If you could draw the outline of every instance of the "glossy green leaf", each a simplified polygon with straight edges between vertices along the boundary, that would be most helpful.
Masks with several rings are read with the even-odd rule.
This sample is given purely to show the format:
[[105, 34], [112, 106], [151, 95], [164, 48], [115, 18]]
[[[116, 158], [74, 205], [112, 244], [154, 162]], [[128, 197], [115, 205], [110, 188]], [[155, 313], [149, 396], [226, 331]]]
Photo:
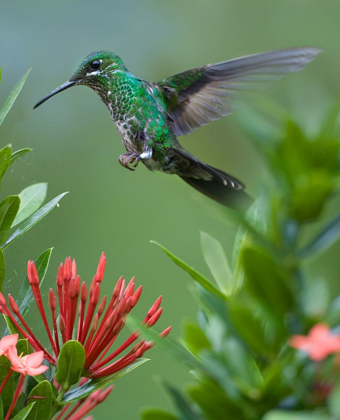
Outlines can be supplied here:
[[171, 413], [160, 409], [154, 408], [146, 408], [148, 409], [143, 409], [143, 410], [140, 415], [141, 419], [142, 420], [178, 420], [178, 417], [175, 416]]
[[16, 151], [12, 153], [10, 160], [10, 165], [14, 163], [15, 161], [23, 156], [27, 153], [31, 151], [33, 149], [28, 148], [24, 148]]
[[11, 158], [12, 150], [10, 146], [7, 146], [0, 150], [0, 180], [1, 180], [10, 164]]
[[[47, 419], [51, 418], [50, 417], [52, 402], [52, 390], [51, 385], [46, 379], [37, 385], [30, 393], [28, 397], [27, 404], [28, 406], [34, 404], [34, 405], [27, 417], [27, 420]], [[41, 399], [40, 398], [36, 399], [33, 397], [45, 397]]]
[[226, 300], [228, 300], [227, 296], [223, 293], [212, 283], [201, 274], [192, 267], [188, 266], [185, 262], [177, 257], [164, 247], [155, 241], [150, 241], [160, 247], [164, 252], [173, 262], [189, 274], [192, 278], [195, 281], [208, 291], [213, 293]]
[[315, 411], [296, 411], [276, 410], [272, 410], [265, 415], [261, 420], [330, 420], [329, 416], [325, 413], [319, 413]]
[[71, 386], [79, 382], [84, 365], [85, 361], [85, 352], [84, 348], [78, 341], [74, 340], [70, 340], [65, 343], [61, 348], [57, 363], [56, 376], [57, 382], [61, 385], [64, 390], [68, 390], [70, 386]]
[[19, 195], [20, 201], [20, 205], [19, 210], [11, 227], [13, 227], [20, 223], [24, 220], [30, 216], [36, 211], [37, 211], [44, 201], [46, 197], [47, 191], [47, 183], [38, 183], [30, 186], [24, 189]]
[[314, 256], [324, 251], [328, 248], [340, 238], [340, 215], [336, 217], [323, 228], [321, 230], [303, 249], [299, 251], [299, 257], [304, 258]]
[[3, 285], [5, 278], [5, 269], [6, 265], [5, 264], [5, 260], [3, 252], [1, 248], [0, 249], [0, 293], [2, 290]]
[[20, 203], [20, 198], [17, 196], [7, 196], [0, 204], [0, 244], [5, 240], [14, 220], [19, 209]]
[[16, 345], [18, 355], [22, 354], [25, 355], [29, 354], [30, 352], [28, 341], [27, 339], [19, 339]]
[[1, 125], [4, 119], [13, 105], [22, 88], [31, 69], [29, 69], [21, 78], [17, 83], [7, 99], [4, 104], [0, 112], [0, 125]]
[[201, 243], [202, 251], [204, 259], [210, 270], [220, 290], [227, 295], [231, 295], [234, 288], [234, 282], [233, 275], [230, 268], [229, 263], [225, 254], [222, 246], [220, 242], [207, 233], [201, 231]]
[[[7, 382], [1, 394], [4, 410], [5, 414], [7, 412], [11, 403], [12, 402], [15, 389], [14, 383], [14, 379], [13, 374], [12, 374], [7, 381]], [[3, 355], [4, 356], [0, 356], [0, 384], [2, 384], [10, 369], [11, 365], [10, 361], [7, 357]]]
[[[18, 332], [16, 328], [10, 319], [7, 315], [4, 315], [4, 317], [7, 327], [5, 331], [4, 335], [13, 334], [18, 334]], [[20, 333], [19, 336], [20, 337], [21, 337]], [[9, 334], [8, 332], [9, 330]]]
[[289, 216], [301, 223], [316, 219], [321, 213], [325, 205], [326, 201], [331, 194], [334, 188], [334, 181], [327, 169], [316, 169], [297, 179], [293, 188], [290, 198], [290, 205]]
[[200, 327], [193, 323], [187, 322], [184, 327], [185, 328], [183, 342], [188, 349], [196, 356], [200, 353], [199, 352], [205, 349], [209, 349], [211, 347], [210, 343], [205, 334]]
[[118, 372], [108, 376], [101, 378], [96, 379], [92, 379], [87, 382], [83, 385], [64, 394], [61, 403], [65, 404], [75, 402], [90, 395], [92, 393], [111, 383], [117, 379], [127, 374], [144, 363], [150, 359], [140, 358], [125, 368], [124, 368]]
[[[256, 316], [255, 318], [254, 308], [249, 307], [239, 304], [234, 304], [229, 307], [229, 309], [231, 320], [235, 328], [235, 329], [242, 338], [252, 350], [259, 355], [267, 354], [272, 352], [272, 348], [268, 342], [268, 338], [273, 339], [273, 337], [268, 337], [268, 334], [266, 334], [263, 324]], [[272, 345], [275, 343], [271, 343]]]
[[175, 404], [176, 410], [178, 413], [180, 419], [183, 420], [203, 420], [203, 417], [199, 415], [199, 413], [192, 407], [190, 405], [184, 396], [175, 388], [169, 384], [168, 383], [164, 383], [164, 385], [172, 398]]
[[192, 401], [198, 405], [204, 413], [204, 419], [215, 420], [224, 418], [227, 412], [228, 416], [226, 420], [243, 419], [243, 410], [238, 405], [238, 403], [229, 398], [227, 394], [215, 383], [209, 382], [208, 384], [204, 383], [197, 383], [188, 387], [188, 393]]
[[2, 395], [0, 395], [0, 420], [4, 420], [4, 410], [2, 398]]
[[294, 298], [292, 292], [288, 286], [287, 280], [283, 271], [274, 261], [269, 255], [258, 249], [254, 248], [249, 248], [243, 251], [243, 263], [245, 270], [247, 281], [246, 287], [254, 297], [256, 297], [259, 301], [279, 319], [294, 308]]
[[26, 420], [30, 414], [36, 403], [37, 402], [33, 402], [31, 403], [25, 407], [15, 416], [13, 420]]
[[[27, 276], [21, 284], [17, 300], [16, 300], [22, 315], [24, 317], [28, 310], [34, 299], [33, 293], [28, 280]], [[49, 248], [40, 255], [35, 262], [36, 267], [38, 272], [39, 280], [40, 288], [43, 282], [46, 275], [50, 260], [53, 248]]]
[[228, 355], [232, 355], [232, 357], [225, 356], [225, 363], [231, 376], [232, 376], [237, 384], [238, 388], [246, 394], [251, 392], [255, 389], [260, 389], [263, 384], [263, 379], [259, 368], [253, 357], [249, 351], [247, 351], [243, 344], [238, 340], [230, 336], [223, 346], [223, 354]]
[[30, 229], [51, 211], [67, 193], [66, 192], [59, 195], [49, 202], [42, 207], [31, 216], [22, 223], [19, 227], [11, 236], [6, 242], [3, 247], [3, 249], [7, 248], [9, 245]]

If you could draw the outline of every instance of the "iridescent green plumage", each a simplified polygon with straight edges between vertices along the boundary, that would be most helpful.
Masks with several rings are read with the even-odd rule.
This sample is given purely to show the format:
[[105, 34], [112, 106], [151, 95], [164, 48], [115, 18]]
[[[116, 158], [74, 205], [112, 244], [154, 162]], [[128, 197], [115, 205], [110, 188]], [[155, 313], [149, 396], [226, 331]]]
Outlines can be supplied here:
[[49, 94], [38, 103], [36, 107], [55, 94], [74, 85], [86, 85], [93, 89], [106, 105], [119, 132], [127, 152], [120, 156], [119, 161], [125, 168], [134, 169], [141, 160], [149, 170], [160, 170], [166, 173], [178, 175], [192, 186], [214, 199], [233, 208], [246, 208], [250, 201], [249, 196], [243, 191], [244, 185], [235, 178], [200, 161], [184, 149], [177, 140], [177, 136], [188, 134], [199, 127], [233, 112], [236, 100], [245, 91], [252, 91], [291, 72], [297, 72], [304, 68], [321, 51], [315, 48], [294, 48], [263, 53], [196, 68], [159, 81], [155, 83], [151, 83], [137, 77], [128, 71], [123, 62], [117, 55], [106, 51], [93, 52], [83, 60], [70, 80]]

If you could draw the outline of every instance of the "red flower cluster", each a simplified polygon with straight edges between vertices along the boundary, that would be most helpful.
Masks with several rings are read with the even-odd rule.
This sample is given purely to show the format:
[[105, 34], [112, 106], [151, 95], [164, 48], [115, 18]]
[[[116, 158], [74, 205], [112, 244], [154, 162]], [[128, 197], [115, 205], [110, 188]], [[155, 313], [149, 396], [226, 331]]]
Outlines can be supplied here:
[[[152, 347], [153, 343], [141, 340], [130, 349], [125, 355], [114, 361], [119, 356], [138, 339], [139, 335], [136, 331], [121, 345], [110, 354], [110, 350], [124, 326], [127, 315], [137, 303], [142, 293], [141, 285], [135, 290], [134, 278], [125, 286], [125, 280], [121, 277], [115, 286], [110, 300], [107, 306], [107, 295], [100, 302], [100, 288], [105, 269], [106, 261], [104, 252], [100, 259], [97, 271], [88, 290], [86, 283], [82, 282], [77, 272], [76, 261], [66, 257], [65, 263], [59, 266], [56, 282], [56, 293], [50, 288], [48, 303], [50, 309], [52, 321], [52, 330], [49, 325], [43, 304], [39, 284], [39, 279], [36, 267], [33, 261], [28, 261], [28, 279], [32, 289], [36, 303], [54, 353], [48, 352], [43, 346], [22, 317], [17, 304], [11, 295], [8, 295], [9, 307], [4, 297], [0, 293], [0, 312], [8, 316], [19, 332], [27, 339], [34, 350], [44, 352], [45, 359], [52, 365], [56, 365], [61, 345], [69, 340], [76, 339], [84, 346], [86, 354], [85, 368], [88, 377], [93, 378], [106, 376], [119, 371], [132, 363]], [[161, 301], [161, 295], [149, 310], [143, 322], [148, 327], [154, 325], [162, 314]], [[171, 327], [169, 327], [160, 334], [163, 338], [169, 334]], [[59, 308], [59, 325], [57, 325], [57, 300]]]

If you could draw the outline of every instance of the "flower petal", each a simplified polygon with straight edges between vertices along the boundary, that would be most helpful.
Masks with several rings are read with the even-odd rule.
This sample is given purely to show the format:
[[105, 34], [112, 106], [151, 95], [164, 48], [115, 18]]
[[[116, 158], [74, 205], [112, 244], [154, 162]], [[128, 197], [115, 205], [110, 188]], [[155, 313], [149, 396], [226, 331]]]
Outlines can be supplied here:
[[43, 351], [37, 351], [39, 352], [35, 352], [23, 357], [23, 362], [27, 368], [38, 368], [42, 363], [44, 359], [44, 355]]
[[44, 365], [42, 365], [37, 368], [30, 368], [30, 367], [26, 369], [26, 371], [27, 375], [32, 376], [34, 376], [39, 375], [43, 373], [47, 370], [48, 370], [48, 366]]
[[12, 365], [12, 367], [19, 366], [23, 365], [22, 364], [20, 359], [17, 354], [17, 348], [14, 346], [10, 346], [12, 347], [9, 347], [7, 352], [7, 356], [10, 361]]
[[13, 334], [3, 337], [0, 341], [0, 350], [1, 350], [5, 353], [7, 349], [11, 346], [15, 346], [17, 344], [18, 338], [18, 334]]

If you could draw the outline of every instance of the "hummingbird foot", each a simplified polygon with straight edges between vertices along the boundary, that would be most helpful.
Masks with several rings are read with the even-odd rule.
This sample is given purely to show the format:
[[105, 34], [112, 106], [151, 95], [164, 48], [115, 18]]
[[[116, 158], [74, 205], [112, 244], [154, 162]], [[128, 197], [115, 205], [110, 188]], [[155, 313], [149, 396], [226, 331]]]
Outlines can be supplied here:
[[119, 156], [119, 163], [124, 167], [129, 170], [134, 171], [138, 165], [140, 158], [140, 154], [136, 153], [131, 154], [127, 153], [125, 153]]

